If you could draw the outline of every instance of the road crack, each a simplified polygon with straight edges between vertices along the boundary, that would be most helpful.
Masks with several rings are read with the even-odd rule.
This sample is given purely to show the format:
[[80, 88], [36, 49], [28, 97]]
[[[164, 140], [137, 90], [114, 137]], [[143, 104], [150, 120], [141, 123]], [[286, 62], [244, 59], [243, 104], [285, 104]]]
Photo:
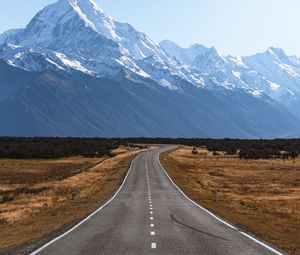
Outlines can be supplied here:
[[190, 226], [186, 224], [181, 222], [177, 219], [176, 219], [174, 215], [171, 214], [170, 216], [172, 221], [180, 225], [185, 227], [202, 234], [218, 239], [223, 241], [227, 241], [225, 242], [231, 241], [225, 238], [211, 234], [200, 230], [192, 226]]

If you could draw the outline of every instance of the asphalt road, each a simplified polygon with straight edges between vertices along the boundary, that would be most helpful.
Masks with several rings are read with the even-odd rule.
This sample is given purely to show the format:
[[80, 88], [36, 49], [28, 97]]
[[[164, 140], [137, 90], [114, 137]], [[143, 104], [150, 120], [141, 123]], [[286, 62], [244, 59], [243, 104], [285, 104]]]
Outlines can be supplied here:
[[210, 255], [214, 254], [227, 255], [237, 255], [282, 254], [261, 243], [246, 236], [237, 229], [219, 220], [208, 212], [187, 199], [183, 193], [175, 187], [160, 165], [158, 158], [160, 152], [172, 148], [166, 147], [155, 151], [150, 151], [139, 154], [134, 161], [122, 187], [113, 199], [95, 214], [68, 233], [47, 244], [32, 254], [49, 255], [93, 255], [106, 254], [110, 255], [117, 254], [127, 255], [142, 254], [172, 254], [176, 255], [193, 254]]

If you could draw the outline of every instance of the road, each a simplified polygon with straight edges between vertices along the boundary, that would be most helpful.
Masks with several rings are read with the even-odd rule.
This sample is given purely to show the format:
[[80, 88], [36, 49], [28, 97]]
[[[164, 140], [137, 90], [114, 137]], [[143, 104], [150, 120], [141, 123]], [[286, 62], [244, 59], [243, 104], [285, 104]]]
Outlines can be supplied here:
[[124, 182], [118, 193], [103, 207], [90, 217], [70, 231], [61, 236], [32, 253], [32, 255], [94, 255], [105, 254], [109, 255], [118, 254], [127, 255], [142, 254], [175, 254], [182, 255], [186, 254], [221, 255], [260, 255], [282, 254], [249, 236], [216, 217], [186, 198], [184, 194], [175, 187], [160, 165], [158, 158], [159, 153], [173, 147], [165, 147], [158, 150], [144, 152], [138, 155], [133, 162]]

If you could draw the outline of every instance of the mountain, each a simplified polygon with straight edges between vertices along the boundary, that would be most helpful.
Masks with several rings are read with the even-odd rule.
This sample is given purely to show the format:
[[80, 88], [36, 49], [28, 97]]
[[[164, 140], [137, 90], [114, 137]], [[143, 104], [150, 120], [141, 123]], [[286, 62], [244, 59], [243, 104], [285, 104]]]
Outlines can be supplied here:
[[[92, 136], [115, 137], [137, 136], [186, 137], [233, 137], [248, 138], [289, 136], [300, 128], [299, 120], [287, 110], [276, 97], [262, 89], [276, 82], [251, 67], [250, 63], [254, 64], [256, 60], [224, 56], [215, 49], [196, 44], [185, 50], [169, 40], [157, 44], [144, 34], [136, 30], [129, 24], [116, 22], [91, 0], [60, 0], [38, 12], [24, 29], [10, 30], [0, 36], [0, 126], [0, 135], [21, 136]], [[294, 57], [289, 59], [296, 67], [298, 59]]]
[[275, 100], [289, 109], [293, 113], [300, 118], [300, 59], [294, 56], [288, 56], [282, 49], [274, 48], [269, 48], [265, 53], [259, 53], [249, 57], [244, 57], [243, 60], [248, 67], [255, 70], [264, 76], [268, 80], [270, 87], [271, 92], [269, 92]]
[[207, 50], [208, 49], [204, 46], [200, 44], [195, 44], [191, 46], [188, 48], [182, 48], [175, 43], [169, 40], [165, 40], [159, 43], [159, 44], [162, 49], [171, 57], [174, 57], [184, 64], [190, 66], [192, 65], [196, 57]]
[[[297, 117], [300, 118], [300, 59], [295, 56], [288, 56], [282, 49], [271, 47], [265, 52], [246, 57], [240, 57], [226, 56], [214, 48], [208, 48], [201, 45], [197, 45], [198, 51], [190, 51], [195, 47], [183, 48], [170, 41], [164, 41], [159, 44], [166, 51], [169, 56], [179, 59], [187, 66], [198, 71], [202, 75], [206, 75], [213, 79], [218, 88], [230, 89], [239, 88], [247, 90], [255, 96], [267, 95], [281, 105], [286, 108]], [[205, 86], [210, 89], [216, 89], [216, 87], [211, 87]]]

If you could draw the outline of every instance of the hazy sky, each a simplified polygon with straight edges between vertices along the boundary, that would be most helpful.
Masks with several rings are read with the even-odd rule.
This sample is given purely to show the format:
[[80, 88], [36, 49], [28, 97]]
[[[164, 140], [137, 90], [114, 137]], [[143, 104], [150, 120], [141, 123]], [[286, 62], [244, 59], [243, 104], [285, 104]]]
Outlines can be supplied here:
[[[105, 11], [117, 20], [131, 23], [135, 28], [148, 34], [154, 41], [158, 42], [164, 39], [171, 39], [183, 47], [197, 42], [209, 46], [214, 46], [226, 54], [239, 55], [247, 55], [266, 50], [269, 46], [282, 47], [287, 53], [300, 56], [300, 35], [299, 31], [300, 19], [300, 0], [295, 0], [96, 0]], [[0, 0], [0, 33], [11, 28], [23, 27], [28, 23], [35, 13], [46, 5], [56, 0]]]

